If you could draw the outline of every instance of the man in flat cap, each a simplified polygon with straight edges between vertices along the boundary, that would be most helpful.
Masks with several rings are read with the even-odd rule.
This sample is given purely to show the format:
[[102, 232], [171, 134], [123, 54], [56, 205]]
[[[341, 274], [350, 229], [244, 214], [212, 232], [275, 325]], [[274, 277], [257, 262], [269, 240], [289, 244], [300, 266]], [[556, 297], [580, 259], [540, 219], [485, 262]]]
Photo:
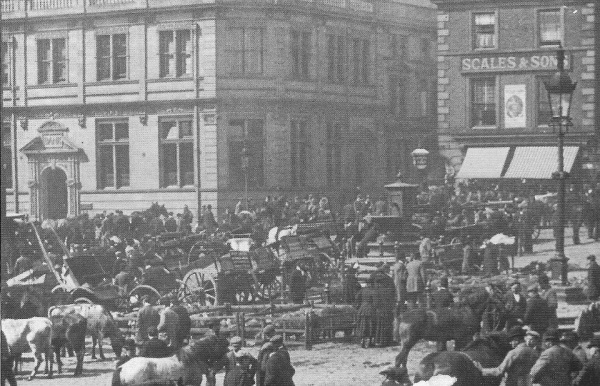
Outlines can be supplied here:
[[264, 384], [266, 386], [294, 386], [293, 377], [295, 370], [292, 365], [289, 354], [283, 343], [283, 337], [280, 335], [275, 335], [270, 339], [270, 343], [272, 343], [275, 351], [271, 353], [267, 361]]
[[265, 377], [266, 367], [267, 362], [270, 353], [274, 352], [274, 347], [270, 340], [276, 333], [276, 329], [274, 325], [270, 324], [263, 328], [262, 333], [262, 344], [257, 356], [258, 368], [256, 374], [256, 386], [263, 386]]
[[500, 376], [504, 374], [504, 379], [503, 384], [506, 386], [518, 386], [530, 384], [529, 379], [529, 373], [532, 367], [537, 360], [539, 356], [538, 352], [525, 344], [524, 339], [526, 332], [522, 327], [515, 326], [510, 329], [508, 335], [510, 343], [513, 349], [509, 351], [503, 361], [499, 366], [492, 368], [484, 368], [477, 362], [474, 363], [481, 371], [483, 376]]
[[523, 319], [524, 325], [528, 325], [533, 330], [543, 334], [549, 326], [549, 321], [548, 308], [546, 302], [539, 296], [538, 287], [535, 283], [529, 286], [527, 291], [528, 295], [526, 310]]
[[522, 293], [520, 282], [514, 278], [513, 280], [509, 282], [510, 290], [505, 295], [504, 301], [507, 321], [505, 326], [508, 330], [515, 325], [523, 325], [523, 319], [527, 305], [525, 297]]
[[230, 341], [231, 349], [227, 355], [227, 360], [225, 364], [225, 369], [224, 386], [249, 386], [254, 385], [254, 377], [257, 367], [257, 362], [255, 358], [246, 351], [242, 349], [243, 343], [241, 337], [235, 335]]
[[600, 385], [600, 337], [594, 337], [587, 346], [588, 352], [588, 360], [573, 382], [573, 386], [591, 386]]
[[148, 295], [144, 295], [142, 298], [142, 302], [143, 306], [139, 309], [138, 314], [138, 320], [137, 325], [138, 329], [136, 337], [136, 342], [144, 342], [147, 338], [147, 332], [149, 327], [157, 327], [160, 321], [160, 314], [158, 309], [154, 305], [154, 299]]
[[567, 386], [571, 385], [571, 373], [580, 371], [583, 365], [579, 359], [568, 349], [563, 347], [559, 344], [560, 336], [560, 332], [555, 329], [548, 329], [543, 336], [543, 344], [545, 349], [540, 356], [532, 368], [530, 372], [532, 382], [545, 386]]
[[524, 340], [525, 340], [525, 344], [529, 347], [533, 348], [539, 355], [542, 351], [541, 346], [541, 335], [537, 332], [530, 329], [526, 331], [526, 332]]
[[147, 328], [148, 339], [142, 345], [140, 349], [140, 357], [161, 358], [169, 356], [170, 351], [166, 343], [162, 340], [158, 338], [159, 333], [156, 326], [152, 326]]
[[587, 256], [588, 264], [588, 298], [593, 301], [599, 300], [600, 295], [600, 267], [596, 261], [596, 256], [594, 255]]

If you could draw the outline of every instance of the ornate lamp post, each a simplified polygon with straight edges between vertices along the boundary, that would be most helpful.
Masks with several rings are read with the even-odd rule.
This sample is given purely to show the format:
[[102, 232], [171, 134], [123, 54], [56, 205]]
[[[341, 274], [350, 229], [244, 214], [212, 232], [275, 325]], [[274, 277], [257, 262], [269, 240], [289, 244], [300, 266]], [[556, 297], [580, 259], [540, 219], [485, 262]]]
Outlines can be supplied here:
[[413, 164], [419, 172], [421, 179], [420, 183], [426, 187], [426, 170], [428, 166], [428, 158], [430, 153], [425, 149], [420, 147], [410, 152], [413, 159]]
[[248, 210], [249, 208], [248, 188], [249, 170], [249, 159], [250, 155], [245, 143], [244, 144], [241, 154], [241, 164], [242, 170], [244, 174], [244, 183], [245, 205], [245, 209]]
[[571, 124], [570, 110], [573, 93], [578, 82], [573, 82], [564, 68], [565, 53], [563, 48], [559, 47], [557, 54], [557, 63], [558, 71], [545, 84], [552, 112], [551, 126], [557, 131], [558, 141], [558, 171], [553, 174], [553, 178], [558, 180], [558, 201], [557, 212], [558, 216], [556, 248], [556, 255], [552, 263], [559, 264], [561, 269], [560, 273], [562, 284], [565, 285], [568, 283], [568, 260], [564, 252], [565, 201], [565, 186], [568, 173], [564, 171], [564, 156], [563, 152], [564, 142], [564, 136]]

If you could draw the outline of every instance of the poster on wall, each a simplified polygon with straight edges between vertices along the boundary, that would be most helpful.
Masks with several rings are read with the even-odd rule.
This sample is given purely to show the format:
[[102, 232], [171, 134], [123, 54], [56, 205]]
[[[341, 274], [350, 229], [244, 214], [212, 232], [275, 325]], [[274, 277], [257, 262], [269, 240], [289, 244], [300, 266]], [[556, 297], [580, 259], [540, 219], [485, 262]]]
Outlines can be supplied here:
[[505, 128], [522, 128], [526, 126], [526, 84], [520, 84], [518, 85], [506, 85], [504, 89], [504, 124]]

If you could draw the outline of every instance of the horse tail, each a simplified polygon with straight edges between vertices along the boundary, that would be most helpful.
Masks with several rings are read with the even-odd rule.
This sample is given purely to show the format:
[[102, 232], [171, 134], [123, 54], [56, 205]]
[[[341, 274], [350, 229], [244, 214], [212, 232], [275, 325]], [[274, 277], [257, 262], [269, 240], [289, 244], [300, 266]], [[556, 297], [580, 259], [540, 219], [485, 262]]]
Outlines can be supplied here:
[[113, 372], [112, 383], [111, 381], [111, 386], [122, 386], [121, 380], [120, 378], [121, 372], [121, 368], [119, 367]]

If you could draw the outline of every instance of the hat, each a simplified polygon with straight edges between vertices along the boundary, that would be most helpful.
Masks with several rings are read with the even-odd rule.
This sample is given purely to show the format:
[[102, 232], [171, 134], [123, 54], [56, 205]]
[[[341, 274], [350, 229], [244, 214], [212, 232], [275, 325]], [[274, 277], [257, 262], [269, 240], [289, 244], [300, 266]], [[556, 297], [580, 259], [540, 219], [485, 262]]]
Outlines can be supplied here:
[[151, 326], [147, 328], [147, 334], [150, 336], [157, 336], [158, 334], [158, 330], [156, 326]]
[[596, 256], [594, 255], [589, 255], [588, 257], [587, 255], [587, 260], [595, 261], [596, 260]]
[[241, 345], [242, 343], [242, 338], [238, 336], [235, 336], [230, 339], [230, 344], [233, 345]]
[[282, 345], [283, 343], [283, 339], [282, 335], [277, 334], [270, 338], [269, 342], [274, 344], [275, 345]]
[[543, 338], [543, 340], [546, 341], [558, 342], [560, 337], [560, 332], [556, 329], [549, 329], [544, 333]]
[[124, 341], [123, 348], [128, 349], [135, 349], [136, 347], [135, 341], [132, 339], [127, 339]]
[[538, 292], [538, 286], [535, 284], [533, 284], [529, 286], [528, 287], [527, 291], [530, 292]]
[[594, 347], [599, 347], [600, 349], [600, 337], [598, 337], [596, 336], [591, 339], [587, 347], [589, 348]]
[[540, 338], [540, 334], [537, 332], [533, 330], [529, 329], [526, 333], [526, 336], [530, 336]]
[[524, 337], [526, 333], [525, 332], [523, 328], [519, 326], [515, 326], [511, 328], [508, 333], [508, 338], [511, 339], [517, 337], [522, 338], [520, 337]]
[[560, 342], [578, 342], [579, 340], [579, 336], [577, 332], [573, 331], [566, 331], [561, 335], [560, 340]]
[[265, 335], [271, 335], [275, 333], [276, 329], [274, 325], [270, 324], [266, 326], [265, 326], [262, 332], [264, 336]]

